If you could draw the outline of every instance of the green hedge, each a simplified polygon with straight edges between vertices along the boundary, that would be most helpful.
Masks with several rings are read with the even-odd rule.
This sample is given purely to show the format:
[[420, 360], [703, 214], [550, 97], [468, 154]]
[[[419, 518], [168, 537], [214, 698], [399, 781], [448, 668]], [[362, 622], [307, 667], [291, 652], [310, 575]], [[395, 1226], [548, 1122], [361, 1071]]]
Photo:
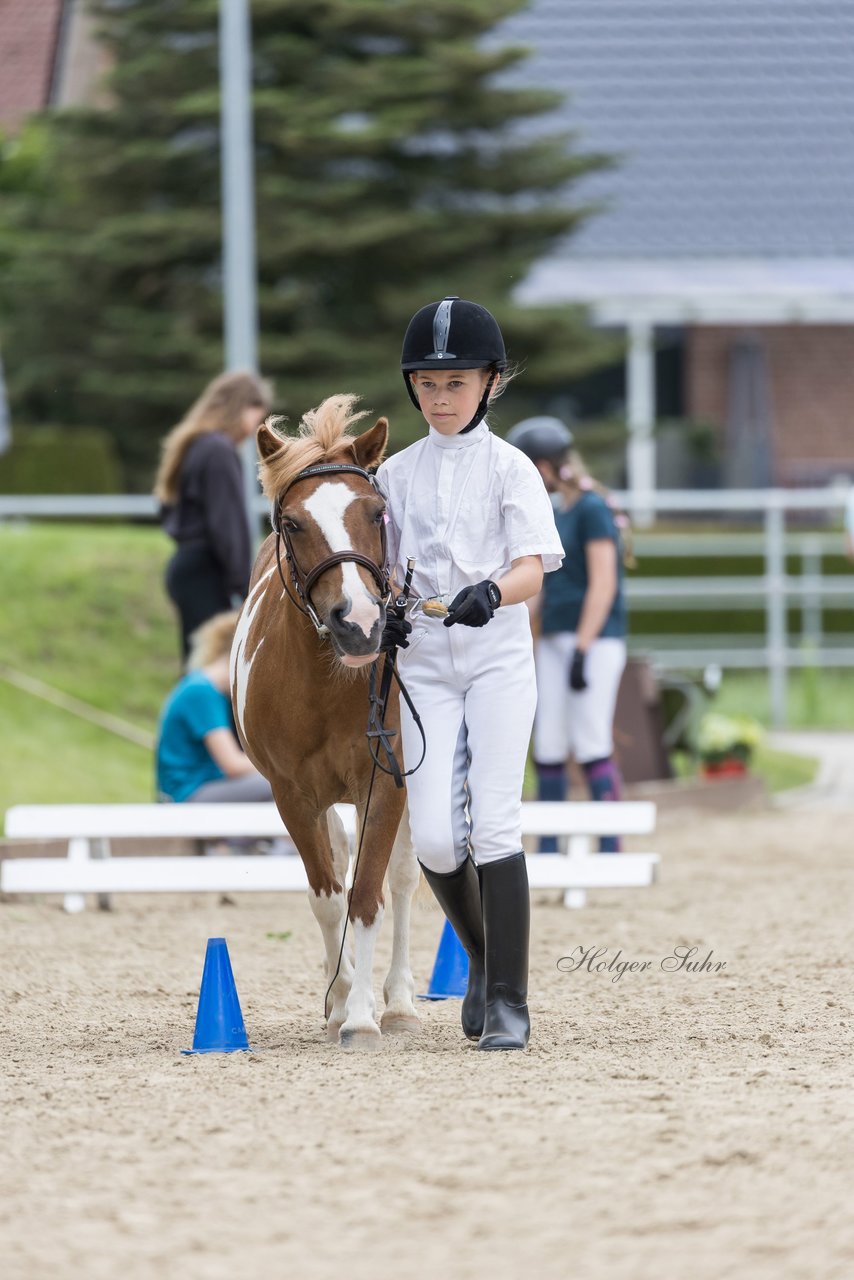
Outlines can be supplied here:
[[110, 436], [98, 428], [76, 428], [72, 430], [51, 426], [16, 428], [10, 449], [0, 457], [0, 492], [8, 494], [113, 494], [123, 492], [125, 487], [121, 468]]

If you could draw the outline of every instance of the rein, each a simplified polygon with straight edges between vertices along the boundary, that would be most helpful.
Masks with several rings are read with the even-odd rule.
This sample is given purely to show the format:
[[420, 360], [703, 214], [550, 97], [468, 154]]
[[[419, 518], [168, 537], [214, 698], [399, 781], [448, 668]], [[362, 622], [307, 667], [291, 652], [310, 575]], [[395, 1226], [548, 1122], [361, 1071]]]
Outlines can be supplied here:
[[[426, 753], [426, 737], [420, 717], [405, 686], [400, 678], [396, 663], [397, 645], [386, 652], [379, 692], [377, 692], [377, 663], [372, 665], [369, 681], [369, 697], [370, 709], [367, 734], [371, 755], [375, 765], [392, 776], [397, 787], [403, 788], [405, 778], [417, 771], [423, 763]], [[408, 770], [401, 771], [390, 741], [397, 733], [385, 728], [384, 719], [392, 684], [392, 678], [396, 680], [401, 695], [404, 699], [421, 736], [422, 748], [418, 763]], [[407, 572], [403, 589], [392, 607], [398, 617], [403, 618], [408, 601], [415, 561], [411, 558], [407, 563]], [[374, 747], [375, 742], [385, 755], [390, 767], [386, 768]]]

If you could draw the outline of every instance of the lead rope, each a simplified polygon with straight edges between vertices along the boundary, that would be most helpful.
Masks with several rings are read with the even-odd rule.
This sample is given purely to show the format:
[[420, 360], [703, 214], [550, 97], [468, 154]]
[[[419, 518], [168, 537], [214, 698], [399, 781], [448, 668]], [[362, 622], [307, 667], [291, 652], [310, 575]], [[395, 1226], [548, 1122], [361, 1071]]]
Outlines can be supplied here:
[[[354, 865], [351, 887], [347, 895], [347, 908], [335, 972], [326, 990], [324, 998], [323, 1017], [327, 1020], [327, 1005], [332, 988], [339, 976], [349, 920], [349, 913], [370, 810], [370, 805], [377, 768], [392, 776], [397, 787], [403, 788], [403, 779], [421, 767], [426, 754], [426, 738], [420, 718], [408, 692], [400, 679], [396, 664], [397, 646], [392, 646], [386, 653], [379, 697], [376, 692], [376, 662], [372, 666], [369, 685], [370, 710], [367, 735], [372, 759], [372, 767], [364, 813]], [[393, 675], [421, 734], [422, 752], [419, 761], [411, 770], [401, 771], [389, 740], [397, 732], [386, 730], [384, 720]], [[398, 596], [393, 607], [398, 617], [403, 617], [408, 601], [415, 561], [409, 559], [403, 590]], [[392, 768], [386, 768], [379, 759], [371, 740], [375, 738], [386, 753]]]
[[[420, 768], [426, 755], [426, 738], [420, 718], [409, 694], [400, 678], [396, 662], [398, 645], [392, 645], [386, 652], [379, 694], [377, 694], [376, 663], [372, 665], [369, 682], [369, 700], [370, 706], [367, 736], [374, 765], [393, 777], [397, 788], [403, 788], [405, 779]], [[418, 763], [407, 771], [401, 771], [390, 742], [398, 731], [387, 729], [384, 722], [393, 679], [397, 680], [398, 687], [404, 698], [422, 739], [422, 751]], [[398, 622], [405, 617], [416, 561], [409, 557], [403, 587], [391, 608]], [[384, 753], [391, 767], [386, 768], [374, 747], [374, 740]]]
[[[386, 653], [379, 695], [376, 690], [376, 663], [372, 668], [369, 680], [369, 692], [370, 710], [367, 734], [371, 755], [375, 766], [394, 778], [395, 784], [398, 788], [404, 787], [404, 779], [418, 770], [423, 763], [426, 753], [426, 737], [420, 717], [397, 669], [396, 648]], [[421, 737], [422, 746], [420, 758], [412, 768], [402, 771], [392, 748], [391, 739], [397, 735], [397, 731], [387, 729], [384, 720], [392, 685], [392, 679], [396, 680], [399, 690], [409, 709]], [[374, 741], [385, 756], [390, 767], [383, 764], [374, 745]]]

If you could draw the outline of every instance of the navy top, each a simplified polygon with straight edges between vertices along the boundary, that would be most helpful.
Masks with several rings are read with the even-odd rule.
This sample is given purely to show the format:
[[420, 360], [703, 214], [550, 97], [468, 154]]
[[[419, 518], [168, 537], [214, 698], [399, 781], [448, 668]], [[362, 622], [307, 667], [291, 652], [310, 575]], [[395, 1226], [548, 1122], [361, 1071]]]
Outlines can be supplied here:
[[579, 623], [584, 597], [588, 588], [586, 549], [588, 542], [607, 539], [614, 543], [617, 557], [618, 584], [612, 608], [600, 632], [599, 637], [621, 638], [626, 635], [626, 616], [620, 536], [610, 507], [600, 495], [588, 490], [567, 510], [555, 511], [555, 521], [565, 554], [561, 567], [545, 576], [541, 633], [576, 632]]
[[178, 502], [163, 508], [162, 518], [164, 530], [179, 543], [205, 543], [220, 565], [228, 595], [243, 600], [247, 595], [252, 563], [252, 557], [240, 457], [235, 443], [221, 432], [208, 432], [198, 436], [189, 444], [180, 468]]
[[156, 754], [157, 782], [158, 792], [178, 802], [185, 801], [205, 783], [221, 779], [225, 776], [208, 751], [203, 739], [207, 733], [220, 728], [232, 729], [231, 706], [228, 696], [220, 692], [201, 671], [193, 671], [184, 677], [171, 693], [164, 706], [160, 721]]

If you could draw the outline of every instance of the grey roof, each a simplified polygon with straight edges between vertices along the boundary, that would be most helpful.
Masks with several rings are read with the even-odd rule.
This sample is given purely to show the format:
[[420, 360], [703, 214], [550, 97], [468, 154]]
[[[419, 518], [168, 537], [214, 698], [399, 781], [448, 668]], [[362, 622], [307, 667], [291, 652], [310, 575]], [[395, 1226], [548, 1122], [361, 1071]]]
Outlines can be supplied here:
[[574, 258], [777, 255], [805, 258], [854, 256], [854, 3], [817, 0], [533, 0], [531, 6], [503, 23], [496, 32], [500, 41], [528, 44], [536, 50], [512, 77], [515, 82], [548, 86], [570, 93], [570, 101], [543, 122], [579, 132], [579, 149], [620, 153], [623, 162], [617, 170], [588, 178], [573, 188], [572, 200], [606, 198], [610, 205], [568, 241], [563, 253]]
[[656, 325], [711, 324], [790, 324], [799, 322], [854, 325], [854, 257], [673, 257], [605, 258], [573, 257], [568, 254], [538, 261], [515, 291], [519, 303], [537, 305], [570, 301], [587, 305], [595, 322], [607, 325], [641, 323]]

